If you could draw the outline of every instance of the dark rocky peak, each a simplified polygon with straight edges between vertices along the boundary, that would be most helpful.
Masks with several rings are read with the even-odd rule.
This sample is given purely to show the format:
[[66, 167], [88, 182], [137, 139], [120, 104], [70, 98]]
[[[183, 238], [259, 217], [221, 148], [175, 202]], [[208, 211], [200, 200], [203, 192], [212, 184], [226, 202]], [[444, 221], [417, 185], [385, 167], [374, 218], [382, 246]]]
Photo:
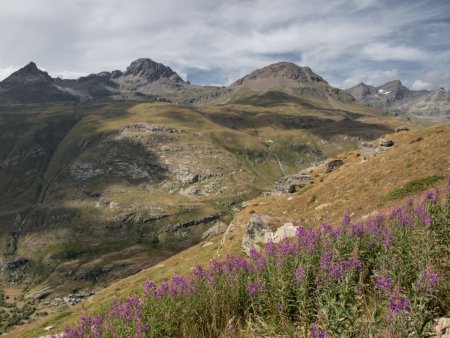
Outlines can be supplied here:
[[11, 84], [24, 84], [41, 82], [44, 83], [49, 83], [53, 82], [53, 78], [46, 72], [39, 69], [34, 62], [30, 62], [30, 63], [13, 73], [0, 83], [4, 85]]
[[357, 99], [361, 99], [367, 97], [367, 96], [375, 94], [377, 91], [375, 87], [368, 85], [362, 82], [357, 85], [346, 90], [350, 94]]
[[326, 82], [323, 78], [316, 74], [308, 67], [301, 67], [293, 63], [287, 62], [279, 62], [265, 67], [257, 70], [242, 78], [236, 81], [232, 86], [239, 85], [248, 80], [269, 79], [271, 78], [276, 79], [284, 78], [287, 79], [295, 80], [301, 83], [321, 82], [326, 83]]
[[176, 82], [184, 82], [179, 75], [170, 68], [160, 63], [154, 62], [153, 60], [146, 58], [142, 58], [132, 62], [125, 72], [123, 74], [124, 77], [138, 77], [146, 80], [149, 82], [153, 82], [163, 78], [169, 79]]
[[377, 87], [378, 91], [379, 94], [384, 95], [389, 95], [387, 96], [397, 99], [395, 100], [400, 100], [406, 98], [410, 96], [410, 90], [402, 84], [400, 80], [394, 80], [389, 82], [388, 82], [381, 86]]

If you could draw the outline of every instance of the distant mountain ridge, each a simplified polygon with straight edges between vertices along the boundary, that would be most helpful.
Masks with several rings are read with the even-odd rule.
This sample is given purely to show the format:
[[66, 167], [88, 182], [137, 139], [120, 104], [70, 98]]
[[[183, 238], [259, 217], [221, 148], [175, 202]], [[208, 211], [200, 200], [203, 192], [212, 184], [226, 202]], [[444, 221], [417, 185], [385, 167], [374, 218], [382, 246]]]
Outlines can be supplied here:
[[125, 71], [105, 71], [76, 79], [68, 79], [52, 78], [48, 73], [40, 70], [33, 61], [0, 82], [0, 105], [77, 101], [121, 99], [143, 101], [153, 100], [174, 102], [181, 104], [246, 102], [250, 99], [254, 101], [265, 95], [269, 95], [275, 101], [281, 97], [285, 100], [292, 96], [297, 97], [313, 96], [328, 100], [332, 106], [338, 107], [340, 103], [351, 102], [355, 99], [374, 108], [417, 117], [430, 117], [434, 119], [445, 120], [450, 119], [450, 94], [442, 88], [434, 91], [408, 89], [398, 80], [391, 81], [377, 87], [361, 83], [351, 88], [344, 90], [330, 86], [327, 81], [307, 67], [302, 67], [290, 62], [280, 62], [258, 69], [239, 79], [227, 87], [193, 85], [185, 81], [171, 68], [148, 58], [141, 58], [132, 62]]
[[[52, 78], [47, 73], [42, 71], [33, 63], [17, 71], [0, 83], [0, 103], [43, 103], [56, 101], [102, 99], [122, 99], [143, 100], [154, 99], [174, 101], [180, 103], [194, 103], [204, 101], [234, 101], [248, 94], [259, 95], [272, 91], [280, 91], [289, 95], [304, 96], [317, 96], [345, 102], [353, 101], [353, 98], [344, 91], [330, 86], [323, 78], [315, 73], [308, 67], [303, 67], [287, 62], [276, 63], [254, 71], [238, 80], [228, 87], [220, 87], [192, 85], [184, 80], [174, 71], [169, 67], [147, 58], [141, 58], [132, 62], [125, 71], [115, 70], [111, 72], [105, 71], [76, 79], [68, 79]], [[21, 85], [12, 86], [8, 83], [17, 78], [22, 80]], [[38, 77], [40, 82], [39, 89], [33, 84]]]
[[361, 83], [353, 87], [345, 90], [357, 100], [375, 108], [396, 112], [418, 117], [431, 117], [439, 119], [450, 119], [450, 93], [442, 88], [437, 89], [433, 91], [423, 90], [411, 90], [404, 86], [400, 80], [394, 80], [377, 87]]

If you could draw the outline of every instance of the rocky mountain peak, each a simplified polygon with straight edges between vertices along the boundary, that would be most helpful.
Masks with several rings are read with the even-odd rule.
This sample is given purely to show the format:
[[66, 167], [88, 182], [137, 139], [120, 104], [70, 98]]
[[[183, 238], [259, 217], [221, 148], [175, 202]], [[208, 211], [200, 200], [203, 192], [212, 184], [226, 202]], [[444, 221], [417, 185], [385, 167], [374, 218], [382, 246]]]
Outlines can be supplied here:
[[136, 60], [131, 63], [123, 74], [124, 77], [137, 77], [145, 80], [149, 82], [153, 82], [163, 78], [166, 78], [176, 82], [184, 82], [178, 74], [171, 69], [171, 68], [160, 63], [158, 63], [148, 58], [141, 58]]
[[404, 99], [410, 95], [410, 90], [402, 84], [400, 80], [393, 80], [381, 86], [377, 87], [378, 91], [379, 92], [387, 95], [398, 100]]
[[372, 86], [366, 84], [362, 82], [359, 83], [359, 84], [347, 90], [354, 98], [358, 99], [362, 99], [370, 95], [373, 95], [376, 91], [376, 89]]
[[297, 81], [301, 83], [322, 82], [327, 82], [323, 78], [316, 74], [308, 67], [301, 67], [293, 63], [287, 62], [279, 62], [265, 67], [257, 70], [242, 78], [238, 80], [232, 85], [236, 86], [250, 80], [271, 79], [284, 79], [293, 80]]
[[38, 82], [44, 82], [49, 83], [54, 81], [47, 72], [40, 70], [34, 62], [27, 63], [27, 65], [13, 73], [2, 82], [0, 82], [4, 85], [10, 84]]

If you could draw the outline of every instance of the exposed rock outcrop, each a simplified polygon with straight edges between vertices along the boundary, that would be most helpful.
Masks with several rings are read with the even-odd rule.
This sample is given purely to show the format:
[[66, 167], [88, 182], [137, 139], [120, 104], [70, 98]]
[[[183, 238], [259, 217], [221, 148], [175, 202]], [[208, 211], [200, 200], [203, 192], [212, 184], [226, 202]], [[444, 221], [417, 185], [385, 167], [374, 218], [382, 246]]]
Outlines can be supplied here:
[[272, 190], [272, 194], [279, 195], [283, 194], [294, 193], [300, 189], [304, 187], [311, 181], [311, 176], [302, 174], [298, 174], [296, 175], [289, 175], [281, 177], [273, 186]]

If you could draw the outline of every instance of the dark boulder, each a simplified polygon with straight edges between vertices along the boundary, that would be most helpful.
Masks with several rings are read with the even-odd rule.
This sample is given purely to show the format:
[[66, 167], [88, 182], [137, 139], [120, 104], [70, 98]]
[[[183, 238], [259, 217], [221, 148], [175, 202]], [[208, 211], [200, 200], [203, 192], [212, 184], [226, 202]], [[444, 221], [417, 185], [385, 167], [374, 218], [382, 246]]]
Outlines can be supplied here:
[[25, 265], [29, 263], [29, 260], [25, 258], [17, 258], [16, 260], [10, 261], [6, 263], [6, 266], [8, 270], [14, 270]]
[[327, 173], [332, 171], [338, 167], [342, 166], [344, 163], [344, 161], [339, 159], [334, 160], [330, 161], [325, 164], [325, 170]]
[[394, 142], [391, 140], [380, 140], [380, 143], [379, 141], [380, 146], [385, 147], [390, 147], [394, 145]]

